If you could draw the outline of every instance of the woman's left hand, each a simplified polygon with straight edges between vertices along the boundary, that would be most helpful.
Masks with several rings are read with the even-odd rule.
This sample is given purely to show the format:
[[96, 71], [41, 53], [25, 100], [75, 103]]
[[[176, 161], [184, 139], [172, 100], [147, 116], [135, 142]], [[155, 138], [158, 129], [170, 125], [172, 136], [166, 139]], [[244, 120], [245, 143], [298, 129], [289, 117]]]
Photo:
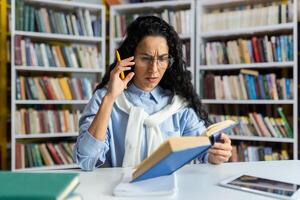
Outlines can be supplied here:
[[209, 149], [208, 154], [208, 162], [214, 164], [220, 164], [228, 161], [232, 154], [231, 152], [232, 150], [231, 141], [229, 137], [226, 134], [222, 133], [221, 138], [224, 142], [225, 143], [218, 143], [218, 142], [213, 145], [212, 148]]

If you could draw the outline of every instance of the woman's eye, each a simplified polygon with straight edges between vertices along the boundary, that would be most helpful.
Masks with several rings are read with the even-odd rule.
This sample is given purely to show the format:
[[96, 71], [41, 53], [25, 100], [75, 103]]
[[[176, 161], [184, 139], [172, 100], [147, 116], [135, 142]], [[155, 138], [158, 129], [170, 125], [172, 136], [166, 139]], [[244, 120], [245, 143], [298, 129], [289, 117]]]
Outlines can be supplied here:
[[142, 61], [149, 62], [151, 59], [147, 57], [142, 57], [142, 59], [141, 57]]
[[168, 61], [168, 57], [163, 57], [165, 58], [160, 58], [159, 61], [162, 62], [167, 62]]

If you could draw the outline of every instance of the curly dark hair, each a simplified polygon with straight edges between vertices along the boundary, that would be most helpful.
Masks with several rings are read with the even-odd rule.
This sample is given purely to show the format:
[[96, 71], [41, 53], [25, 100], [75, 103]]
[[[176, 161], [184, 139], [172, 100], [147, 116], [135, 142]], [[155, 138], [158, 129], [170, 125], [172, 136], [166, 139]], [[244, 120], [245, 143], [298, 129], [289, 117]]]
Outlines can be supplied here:
[[[135, 52], [137, 46], [142, 39], [147, 36], [162, 36], [167, 40], [167, 44], [169, 48], [169, 55], [174, 59], [174, 63], [172, 65], [165, 73], [159, 84], [163, 89], [167, 89], [171, 91], [174, 95], [176, 94], [186, 99], [188, 103], [188, 106], [192, 108], [201, 119], [205, 122], [205, 126], [211, 125], [211, 121], [209, 120], [207, 112], [203, 108], [199, 98], [193, 87], [191, 80], [191, 73], [187, 70], [185, 61], [183, 59], [182, 47], [182, 43], [177, 33], [172, 26], [171, 26], [161, 18], [153, 16], [141, 16], [132, 22], [127, 28], [127, 34], [124, 40], [118, 49], [119, 53], [125, 58], [133, 56]], [[96, 87], [96, 90], [102, 88], [106, 86], [108, 82], [110, 77], [110, 73], [116, 65], [117, 61], [116, 60], [109, 66], [109, 70], [105, 74], [103, 78], [101, 83]], [[130, 72], [126, 71], [125, 76]]]

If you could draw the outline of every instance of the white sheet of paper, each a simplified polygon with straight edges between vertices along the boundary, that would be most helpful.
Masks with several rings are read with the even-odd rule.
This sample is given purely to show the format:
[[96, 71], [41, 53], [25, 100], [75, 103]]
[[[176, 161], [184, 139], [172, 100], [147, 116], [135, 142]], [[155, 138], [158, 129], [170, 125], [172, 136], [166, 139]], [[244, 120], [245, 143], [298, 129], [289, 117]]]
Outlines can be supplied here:
[[123, 173], [123, 176], [121, 181], [115, 188], [113, 192], [114, 197], [115, 196], [129, 197], [146, 196], [172, 196], [176, 194], [177, 187], [176, 174], [176, 173], [170, 174], [172, 175], [158, 177], [141, 181], [130, 183], [132, 179], [132, 170], [128, 170]]

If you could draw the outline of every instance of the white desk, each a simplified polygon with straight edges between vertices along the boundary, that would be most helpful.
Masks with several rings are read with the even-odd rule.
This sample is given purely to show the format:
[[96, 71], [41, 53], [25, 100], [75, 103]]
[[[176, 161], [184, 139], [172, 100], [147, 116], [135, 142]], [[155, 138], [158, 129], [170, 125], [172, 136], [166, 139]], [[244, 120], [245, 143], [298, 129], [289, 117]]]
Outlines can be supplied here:
[[[201, 200], [242, 200], [253, 199], [258, 200], [273, 199], [271, 198], [246, 192], [230, 189], [218, 186], [217, 184], [222, 180], [238, 173], [243, 173], [281, 180], [288, 181], [300, 184], [300, 161], [269, 161], [267, 162], [235, 163], [228, 163], [220, 165], [201, 164], [197, 165], [187, 165], [179, 170], [177, 172], [178, 188], [178, 192], [176, 196], [172, 198], [159, 198], [162, 199], [171, 199], [190, 200], [194, 199]], [[113, 189], [118, 183], [121, 178], [123, 168], [101, 168], [91, 172], [80, 172], [80, 184], [76, 191], [77, 193], [81, 194], [84, 200], [125, 199], [112, 196]], [[74, 172], [78, 172], [78, 170], [67, 170]], [[136, 199], [134, 198], [126, 198], [127, 199]], [[148, 199], [154, 199], [153, 197]]]

